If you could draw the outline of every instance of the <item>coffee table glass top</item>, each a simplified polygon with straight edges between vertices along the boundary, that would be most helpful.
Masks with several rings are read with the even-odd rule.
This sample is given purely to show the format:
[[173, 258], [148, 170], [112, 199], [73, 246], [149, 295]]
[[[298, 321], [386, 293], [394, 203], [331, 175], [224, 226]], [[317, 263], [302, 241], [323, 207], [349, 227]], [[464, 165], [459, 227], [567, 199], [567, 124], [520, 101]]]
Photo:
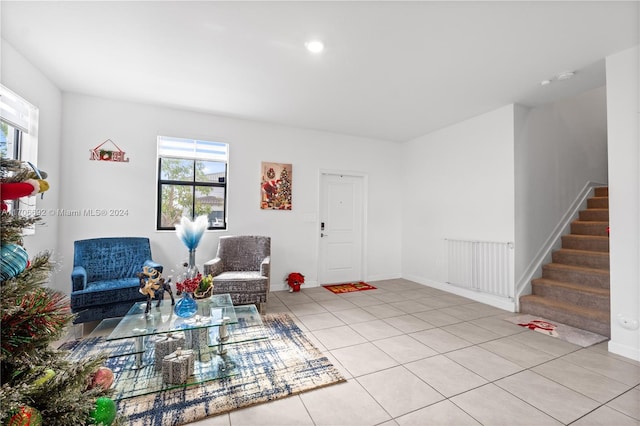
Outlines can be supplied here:
[[122, 318], [106, 340], [114, 340], [152, 335], [201, 328], [215, 328], [221, 325], [226, 318], [226, 324], [237, 324], [238, 318], [229, 294], [221, 294], [197, 300], [198, 308], [196, 315], [190, 318], [183, 318], [175, 315], [174, 308], [169, 301], [163, 300], [160, 306], [156, 307], [157, 301], [152, 301], [150, 313], [145, 315], [146, 302], [139, 302], [133, 305], [127, 314]]
[[[160, 307], [153, 305], [149, 316], [145, 315], [146, 302], [136, 303], [125, 317], [108, 319], [102, 321], [92, 334], [96, 337], [100, 336], [108, 340], [99, 348], [99, 354], [107, 353], [110, 359], [106, 363], [114, 372], [115, 378], [112, 399], [119, 400], [198, 384], [233, 376], [240, 373], [237, 367], [241, 361], [243, 346], [252, 342], [268, 339], [268, 333], [263, 326], [262, 318], [254, 305], [233, 306], [229, 294], [212, 296], [211, 298], [198, 300], [199, 309], [196, 317], [185, 319], [173, 314], [173, 306], [165, 299]], [[158, 337], [153, 336], [165, 333], [199, 329], [206, 329], [208, 341], [205, 345], [193, 349], [196, 355], [193, 375], [189, 377], [187, 383], [179, 384], [170, 384], [163, 382], [161, 366], [155, 364], [155, 343]], [[222, 322], [227, 317], [227, 336], [223, 341], [219, 338]]]

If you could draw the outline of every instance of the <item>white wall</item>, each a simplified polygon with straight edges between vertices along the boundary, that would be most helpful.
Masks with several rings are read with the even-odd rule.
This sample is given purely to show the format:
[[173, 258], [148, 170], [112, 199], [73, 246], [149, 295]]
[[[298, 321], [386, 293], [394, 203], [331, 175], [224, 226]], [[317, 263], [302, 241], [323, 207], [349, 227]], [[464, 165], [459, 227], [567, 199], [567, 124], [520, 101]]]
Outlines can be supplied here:
[[[159, 232], [155, 230], [156, 182], [156, 136], [163, 135], [221, 141], [230, 143], [230, 161], [228, 185], [228, 231], [207, 231], [198, 249], [196, 262], [200, 265], [214, 256], [219, 235], [258, 234], [272, 236], [272, 290], [285, 289], [284, 276], [293, 271], [304, 273], [308, 286], [317, 285], [317, 270], [319, 175], [321, 169], [355, 171], [367, 174], [369, 183], [367, 244], [368, 259], [366, 280], [400, 277], [400, 208], [392, 201], [399, 185], [399, 149], [394, 143], [265, 124], [204, 114], [109, 100], [73, 94], [63, 94], [63, 130], [60, 208], [69, 210], [100, 209], [128, 209], [127, 217], [60, 217], [60, 241], [58, 246], [64, 257], [57, 287], [68, 292], [74, 240], [105, 236], [148, 236], [151, 240], [154, 259], [171, 268], [187, 258], [186, 250], [173, 232]], [[293, 163], [293, 211], [268, 211], [259, 209], [260, 161]], [[127, 163], [89, 161], [89, 150], [108, 139], [114, 141], [131, 160]]]
[[402, 144], [403, 183], [401, 188], [403, 213], [402, 218], [402, 265], [403, 277], [420, 283], [437, 286], [445, 282], [447, 278], [445, 238], [502, 242], [514, 242], [514, 105], [509, 105]]
[[609, 351], [640, 361], [640, 332], [638, 325], [640, 314], [640, 155], [639, 143], [640, 109], [639, 65], [640, 57], [639, 48], [637, 47], [611, 56], [606, 59], [609, 156], [609, 220], [611, 229], [610, 238], [611, 324], [611, 340], [609, 344]]
[[565, 213], [588, 181], [607, 184], [607, 153], [606, 90], [601, 87], [564, 100], [530, 109], [520, 106], [516, 107], [515, 164], [516, 258], [515, 265], [517, 283]]
[[[60, 170], [61, 94], [60, 90], [41, 72], [30, 63], [9, 44], [2, 39], [1, 44], [1, 66], [0, 77], [3, 84], [39, 109], [38, 150], [37, 166], [48, 174], [47, 180], [51, 188], [44, 194], [44, 198], [36, 197], [36, 209], [46, 212], [57, 210], [61, 190], [59, 174]], [[31, 258], [39, 252], [48, 251], [52, 252], [51, 260], [55, 262], [58, 257], [56, 251], [58, 228], [58, 221], [56, 215], [43, 215], [43, 221], [37, 226], [35, 235], [24, 237], [24, 244]]]

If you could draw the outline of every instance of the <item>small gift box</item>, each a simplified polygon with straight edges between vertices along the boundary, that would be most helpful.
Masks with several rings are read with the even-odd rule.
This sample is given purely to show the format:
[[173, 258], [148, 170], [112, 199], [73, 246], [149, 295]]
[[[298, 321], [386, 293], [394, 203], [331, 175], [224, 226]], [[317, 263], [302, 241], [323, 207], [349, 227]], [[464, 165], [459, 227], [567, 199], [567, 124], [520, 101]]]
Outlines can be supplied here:
[[155, 369], [159, 371], [162, 367], [162, 362], [164, 357], [176, 351], [178, 347], [185, 347], [185, 341], [184, 334], [180, 333], [177, 334], [170, 333], [161, 336], [156, 340], [155, 347]]
[[179, 347], [176, 351], [164, 357], [162, 364], [162, 379], [164, 383], [173, 384], [186, 384], [189, 376], [193, 375], [194, 371], [195, 356], [192, 350], [184, 350]]
[[196, 328], [189, 328], [184, 331], [185, 337], [185, 346], [188, 348], [195, 349], [207, 347], [209, 342], [208, 341], [209, 329], [205, 326], [210, 323], [210, 318], [205, 318], [197, 316], [184, 322], [190, 327], [198, 327]]

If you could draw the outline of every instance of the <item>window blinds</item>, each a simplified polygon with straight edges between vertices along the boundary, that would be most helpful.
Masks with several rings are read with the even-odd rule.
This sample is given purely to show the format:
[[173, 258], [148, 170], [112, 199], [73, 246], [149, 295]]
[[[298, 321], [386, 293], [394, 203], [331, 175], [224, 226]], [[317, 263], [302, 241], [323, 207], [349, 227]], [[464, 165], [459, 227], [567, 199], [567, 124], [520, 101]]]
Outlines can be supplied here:
[[228, 162], [228, 145], [224, 143], [198, 140], [159, 136], [158, 139], [158, 156], [163, 157], [167, 157], [191, 159], [195, 159], [209, 161]]
[[20, 130], [25, 133], [29, 133], [32, 127], [31, 125], [33, 120], [38, 120], [35, 116], [38, 109], [4, 86], [0, 84], [0, 119], [10, 125]]

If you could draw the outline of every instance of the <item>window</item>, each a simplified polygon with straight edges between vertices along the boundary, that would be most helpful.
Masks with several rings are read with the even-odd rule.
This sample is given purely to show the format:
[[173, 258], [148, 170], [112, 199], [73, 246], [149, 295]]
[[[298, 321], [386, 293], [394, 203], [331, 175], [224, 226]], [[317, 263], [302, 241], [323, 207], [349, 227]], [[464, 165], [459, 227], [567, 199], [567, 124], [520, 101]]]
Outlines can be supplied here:
[[3, 157], [11, 159], [21, 159], [21, 147], [22, 131], [14, 127], [3, 120], [0, 119], [0, 151]]
[[[0, 155], [6, 158], [21, 160], [35, 165], [37, 161], [37, 141], [38, 109], [4, 86], [0, 84]], [[30, 196], [15, 200], [6, 200], [8, 210], [18, 214], [35, 214], [36, 196]], [[25, 229], [23, 234], [32, 234], [36, 231], [33, 226]]]
[[159, 136], [158, 143], [157, 230], [174, 230], [176, 225], [184, 215], [192, 220], [201, 215], [207, 215], [209, 222], [209, 229], [226, 229], [227, 217], [226, 213], [228, 150], [228, 145], [224, 143]]

